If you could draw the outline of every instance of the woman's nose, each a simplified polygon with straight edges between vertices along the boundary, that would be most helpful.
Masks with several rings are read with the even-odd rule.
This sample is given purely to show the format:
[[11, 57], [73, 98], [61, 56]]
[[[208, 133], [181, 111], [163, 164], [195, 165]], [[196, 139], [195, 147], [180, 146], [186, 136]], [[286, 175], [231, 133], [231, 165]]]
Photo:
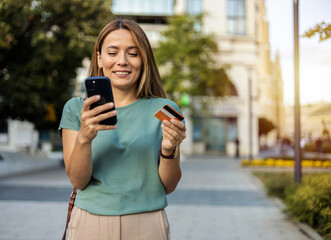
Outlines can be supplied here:
[[127, 57], [125, 53], [121, 53], [120, 55], [119, 53], [118, 65], [123, 66], [124, 64], [124, 66], [128, 65]]

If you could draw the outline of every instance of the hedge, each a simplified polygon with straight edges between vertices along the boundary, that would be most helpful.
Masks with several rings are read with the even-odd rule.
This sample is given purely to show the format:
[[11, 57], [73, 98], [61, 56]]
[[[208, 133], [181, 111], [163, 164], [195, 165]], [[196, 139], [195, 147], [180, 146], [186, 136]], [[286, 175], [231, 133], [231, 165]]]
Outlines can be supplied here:
[[293, 173], [283, 172], [253, 172], [264, 184], [267, 194], [282, 199], [290, 213], [292, 213], [299, 221], [307, 223], [315, 229], [318, 233], [322, 235], [324, 239], [331, 240], [331, 173], [311, 173], [303, 175], [302, 183], [296, 185], [293, 180]]

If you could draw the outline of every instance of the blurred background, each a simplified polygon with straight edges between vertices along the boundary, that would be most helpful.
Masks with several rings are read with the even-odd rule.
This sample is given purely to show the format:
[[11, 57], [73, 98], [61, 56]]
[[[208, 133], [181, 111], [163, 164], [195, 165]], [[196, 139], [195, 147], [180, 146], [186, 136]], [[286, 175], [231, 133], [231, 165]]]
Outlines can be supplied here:
[[[151, 43], [168, 97], [179, 105], [186, 118], [187, 137], [181, 146], [183, 174], [183, 179], [177, 191], [169, 197], [169, 218], [174, 224], [173, 239], [218, 239], [219, 233], [226, 239], [323, 239], [291, 225], [262, 193], [265, 189], [268, 195], [282, 199], [286, 206], [301, 221], [309, 223], [326, 239], [331, 238], [331, 202], [330, 198], [331, 180], [331, 137], [331, 78], [331, 0], [300, 0], [299, 7], [300, 86], [301, 118], [300, 146], [305, 174], [302, 186], [293, 183], [294, 131], [294, 61], [293, 4], [296, 0], [47, 0], [1, 0], [0, 5], [0, 212], [8, 221], [0, 221], [0, 239], [58, 239], [63, 227], [71, 186], [59, 161], [63, 163], [61, 138], [57, 130], [61, 117], [64, 104], [72, 97], [85, 97], [84, 81], [87, 75], [91, 52], [98, 34], [104, 25], [116, 17], [129, 17], [138, 22], [145, 31]], [[30, 230], [46, 218], [53, 218], [55, 225], [40, 227], [35, 233]], [[264, 167], [249, 170], [265, 184], [263, 188], [248, 176], [245, 167]], [[28, 217], [32, 218], [30, 222], [22, 222]], [[25, 226], [18, 231], [16, 225]]]
[[[178, 103], [187, 117], [188, 137], [182, 148], [185, 154], [223, 153], [234, 157], [236, 144], [240, 144], [240, 156], [256, 155], [262, 150], [279, 147], [283, 139], [293, 140], [294, 129], [293, 25], [292, 1], [234, 0], [211, 1], [195, 0], [138, 1], [132, 0], [112, 1], [22, 1], [18, 2], [6, 0], [1, 3], [0, 82], [0, 149], [16, 150], [23, 149], [31, 152], [42, 151], [46, 153], [53, 151], [61, 151], [61, 142], [57, 130], [64, 103], [72, 96], [85, 96], [84, 80], [87, 76], [90, 53], [97, 35], [104, 24], [114, 17], [127, 16], [140, 23], [151, 41], [166, 89], [170, 98]], [[309, 145], [309, 149], [314, 149], [314, 142], [319, 138], [328, 138], [331, 121], [330, 86], [330, 41], [328, 41], [331, 4], [326, 0], [315, 3], [303, 0], [300, 5], [300, 59], [302, 142]], [[325, 146], [325, 150], [331, 153], [331, 145]]]

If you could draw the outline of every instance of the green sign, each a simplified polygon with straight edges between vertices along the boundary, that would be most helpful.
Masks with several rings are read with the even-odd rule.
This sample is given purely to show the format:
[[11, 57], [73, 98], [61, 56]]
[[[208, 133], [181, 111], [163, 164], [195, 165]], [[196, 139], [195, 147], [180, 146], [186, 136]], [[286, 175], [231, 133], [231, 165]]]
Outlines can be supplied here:
[[188, 94], [183, 94], [181, 98], [181, 102], [184, 107], [187, 107], [188, 106], [190, 101], [189, 96]]

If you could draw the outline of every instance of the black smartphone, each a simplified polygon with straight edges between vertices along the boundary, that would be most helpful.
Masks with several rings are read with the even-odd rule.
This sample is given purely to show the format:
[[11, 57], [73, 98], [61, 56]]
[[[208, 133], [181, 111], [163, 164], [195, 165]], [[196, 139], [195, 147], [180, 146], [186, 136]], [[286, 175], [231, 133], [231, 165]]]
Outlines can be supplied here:
[[[89, 97], [96, 95], [100, 95], [100, 100], [96, 102], [91, 105], [91, 109], [104, 104], [108, 102], [114, 102], [111, 84], [110, 80], [108, 77], [100, 76], [98, 77], [88, 77], [85, 81], [85, 85], [88, 98]], [[107, 125], [116, 125], [117, 121], [117, 117], [115, 116], [104, 120], [100, 122], [100, 124]], [[115, 105], [112, 109], [102, 112], [103, 113], [115, 110]]]

